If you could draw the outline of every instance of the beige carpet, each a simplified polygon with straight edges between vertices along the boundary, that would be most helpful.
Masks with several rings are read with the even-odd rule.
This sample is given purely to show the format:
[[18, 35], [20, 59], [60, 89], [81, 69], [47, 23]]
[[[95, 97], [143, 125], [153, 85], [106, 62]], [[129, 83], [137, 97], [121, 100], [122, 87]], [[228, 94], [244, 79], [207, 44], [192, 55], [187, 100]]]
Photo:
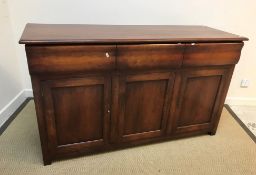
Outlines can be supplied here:
[[142, 174], [155, 175], [161, 174], [176, 175], [176, 174], [185, 175], [195, 174], [196, 175], [217, 175], [221, 174], [226, 175], [256, 175], [256, 145], [224, 108], [218, 130], [216, 136], [210, 136], [206, 135], [144, 146], [89, 156], [54, 162], [49, 166], [43, 166], [36, 120], [34, 106], [34, 102], [30, 101], [28, 104], [0, 137], [0, 175], [17, 175], [33, 175], [76, 174], [93, 175], [97, 174], [126, 175]]

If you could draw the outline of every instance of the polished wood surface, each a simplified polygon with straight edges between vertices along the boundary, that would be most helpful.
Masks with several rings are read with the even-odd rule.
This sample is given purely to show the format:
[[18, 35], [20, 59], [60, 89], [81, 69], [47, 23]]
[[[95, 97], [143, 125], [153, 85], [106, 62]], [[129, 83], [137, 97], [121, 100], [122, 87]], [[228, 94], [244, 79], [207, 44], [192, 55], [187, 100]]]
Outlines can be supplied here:
[[173, 114], [172, 119], [169, 124], [169, 133], [191, 132], [191, 131], [207, 129], [211, 130], [212, 126], [216, 119], [216, 115], [217, 111], [220, 107], [220, 97], [223, 90], [224, 84], [229, 81], [226, 81], [227, 77], [230, 74], [229, 69], [231, 68], [215, 68], [213, 69], [202, 69], [186, 70], [182, 71], [177, 75], [176, 80], [176, 85], [174, 94], [176, 93], [175, 99], [172, 104], [173, 112], [170, 113]]
[[180, 42], [228, 42], [235, 41], [235, 42], [248, 40], [247, 38], [236, 35], [219, 30], [204, 26], [186, 26], [164, 25], [95, 25], [73, 24], [27, 24], [20, 40], [20, 44], [49, 44], [86, 43], [90, 43], [94, 44], [98, 43], [102, 44], [103, 43], [153, 43]]
[[230, 65], [235, 64], [239, 61], [241, 50], [243, 46], [243, 43], [217, 43], [219, 44], [213, 43], [193, 43], [191, 44], [186, 44], [184, 55], [183, 63], [183, 67], [198, 66], [204, 66], [223, 65]]
[[26, 43], [26, 49], [29, 71], [31, 76], [44, 164], [47, 165], [56, 159], [94, 153], [161, 141], [202, 134], [215, 135], [222, 109], [234, 68], [240, 57], [244, 38], [205, 27], [199, 26], [118, 26], [72, 25], [41, 25], [29, 24], [26, 28], [20, 43]]
[[118, 117], [119, 121], [119, 141], [122, 142], [132, 141], [140, 139], [147, 138], [158, 137], [164, 134], [166, 126], [166, 122], [168, 115], [168, 111], [170, 104], [170, 100], [174, 79], [174, 74], [170, 72], [165, 72], [161, 73], [148, 73], [131, 75], [129, 74], [122, 74], [120, 80], [120, 97], [120, 108]]
[[26, 51], [27, 55], [30, 59], [28, 61], [29, 69], [31, 73], [50, 73], [63, 74], [73, 72], [86, 72], [94, 70], [95, 71], [105, 71], [109, 70], [114, 69], [115, 65], [115, 57], [116, 47], [115, 45], [97, 46], [89, 46], [80, 45], [76, 46], [35, 46], [37, 47], [31, 46], [26, 46]]
[[97, 76], [95, 77], [90, 77], [55, 80], [50, 80], [42, 82], [42, 91], [44, 98], [44, 105], [47, 110], [45, 112], [45, 117], [47, 126], [48, 140], [48, 146], [50, 150], [50, 155], [52, 159], [55, 157], [58, 152], [65, 152], [68, 150], [77, 150], [81, 147], [88, 149], [92, 147], [100, 147], [107, 143], [109, 130], [110, 108], [110, 81], [109, 76]]
[[184, 46], [183, 44], [144, 44], [140, 45], [118, 45], [117, 48], [117, 68], [121, 70], [125, 70], [129, 69], [138, 70], [158, 68], [176, 68], [180, 67], [182, 63]]

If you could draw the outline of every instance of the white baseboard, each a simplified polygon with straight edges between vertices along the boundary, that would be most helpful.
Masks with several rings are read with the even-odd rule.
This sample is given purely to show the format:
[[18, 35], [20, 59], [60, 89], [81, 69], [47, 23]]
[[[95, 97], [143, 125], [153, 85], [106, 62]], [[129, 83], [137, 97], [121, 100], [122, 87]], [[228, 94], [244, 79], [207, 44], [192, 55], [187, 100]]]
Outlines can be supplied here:
[[227, 97], [225, 103], [225, 104], [232, 105], [236, 105], [251, 106], [256, 106], [256, 98], [240, 97]]
[[33, 90], [31, 89], [24, 89], [24, 93], [26, 98], [33, 97]]
[[0, 109], [0, 128], [3, 125], [20, 106], [28, 97], [33, 97], [32, 89], [25, 89], [21, 91], [4, 107], [5, 108]]

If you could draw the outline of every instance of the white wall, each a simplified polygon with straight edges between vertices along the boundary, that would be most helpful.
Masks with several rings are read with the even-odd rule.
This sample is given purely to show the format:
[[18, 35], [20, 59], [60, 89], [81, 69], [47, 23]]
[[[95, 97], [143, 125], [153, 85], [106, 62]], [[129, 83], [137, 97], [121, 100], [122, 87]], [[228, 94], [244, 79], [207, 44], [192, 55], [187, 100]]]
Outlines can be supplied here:
[[[256, 0], [165, 0], [78, 0], [75, 1], [67, 0], [9, 0], [9, 7], [14, 33], [16, 47], [21, 63], [25, 81], [24, 88], [31, 88], [30, 78], [27, 69], [27, 65], [25, 56], [24, 47], [17, 44], [26, 23], [65, 23], [110, 24], [163, 24], [206, 25], [220, 29], [237, 34], [243, 35], [250, 38], [250, 41], [245, 43], [241, 59], [235, 71], [228, 95], [229, 97], [256, 98], [256, 70], [254, 67], [256, 64], [256, 54], [255, 50], [256, 42], [256, 24], [254, 21], [256, 17]], [[250, 87], [245, 89], [239, 88], [240, 80], [245, 77], [251, 81]]]
[[[7, 106], [23, 89], [23, 76], [21, 76], [21, 68], [20, 64], [21, 62], [16, 55], [16, 47], [17, 47], [14, 40], [13, 35], [12, 27], [10, 21], [8, 9], [6, 1], [2, 0], [0, 2], [0, 125], [9, 117], [9, 113], [7, 113], [3, 110], [9, 106]], [[24, 58], [22, 61], [24, 62]]]

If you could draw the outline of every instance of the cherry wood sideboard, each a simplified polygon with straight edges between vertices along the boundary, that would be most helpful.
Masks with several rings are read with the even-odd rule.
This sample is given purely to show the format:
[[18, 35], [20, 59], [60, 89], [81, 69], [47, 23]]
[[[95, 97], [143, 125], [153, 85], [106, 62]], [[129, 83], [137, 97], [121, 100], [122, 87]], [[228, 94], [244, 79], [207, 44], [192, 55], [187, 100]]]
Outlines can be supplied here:
[[19, 43], [25, 45], [29, 70], [31, 76], [38, 124], [44, 163], [46, 165], [57, 159], [128, 147], [143, 144], [202, 134], [215, 134], [234, 68], [239, 59], [243, 43], [247, 38], [203, 26], [173, 26], [107, 25], [76, 25], [54, 24], [27, 24]]

